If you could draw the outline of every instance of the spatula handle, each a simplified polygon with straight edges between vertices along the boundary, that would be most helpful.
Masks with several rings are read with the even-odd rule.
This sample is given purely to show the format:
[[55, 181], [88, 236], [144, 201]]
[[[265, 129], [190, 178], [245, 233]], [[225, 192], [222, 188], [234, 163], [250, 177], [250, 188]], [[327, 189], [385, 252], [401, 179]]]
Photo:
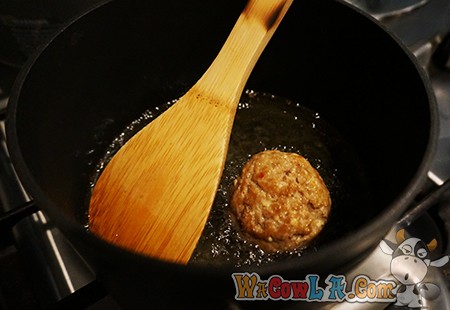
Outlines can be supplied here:
[[259, 57], [275, 31], [293, 1], [294, 0], [250, 0], [239, 17], [234, 27], [218, 55], [209, 68], [195, 86], [195, 92], [207, 93], [211, 95], [213, 101], [222, 104], [226, 104], [233, 108], [237, 106], [241, 94], [249, 76]]

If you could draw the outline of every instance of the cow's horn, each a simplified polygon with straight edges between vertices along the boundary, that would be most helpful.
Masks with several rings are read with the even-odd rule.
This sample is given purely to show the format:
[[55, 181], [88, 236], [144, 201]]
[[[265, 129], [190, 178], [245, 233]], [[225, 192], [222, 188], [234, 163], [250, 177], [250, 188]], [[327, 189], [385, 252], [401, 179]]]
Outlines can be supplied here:
[[437, 240], [435, 239], [431, 240], [427, 245], [427, 246], [430, 252], [431, 251], [432, 251], [436, 249], [437, 245]]
[[396, 234], [396, 239], [398, 244], [403, 243], [401, 242], [405, 241], [405, 231], [406, 230], [403, 229], [399, 230]]

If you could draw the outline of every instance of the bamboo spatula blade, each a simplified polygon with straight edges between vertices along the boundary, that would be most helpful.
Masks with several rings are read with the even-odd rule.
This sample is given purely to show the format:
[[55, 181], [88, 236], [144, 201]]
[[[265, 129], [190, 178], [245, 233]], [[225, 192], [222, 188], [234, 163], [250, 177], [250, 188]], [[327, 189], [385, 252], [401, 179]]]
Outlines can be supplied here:
[[117, 152], [101, 174], [94, 187], [89, 208], [89, 230], [101, 238], [120, 247], [157, 258], [184, 264], [188, 262], [197, 244], [209, 214], [221, 177], [226, 157], [230, 135], [238, 102], [246, 82], [256, 62], [293, 0], [250, 0], [241, 14], [223, 47], [214, 61], [198, 82], [170, 108], [134, 136]]

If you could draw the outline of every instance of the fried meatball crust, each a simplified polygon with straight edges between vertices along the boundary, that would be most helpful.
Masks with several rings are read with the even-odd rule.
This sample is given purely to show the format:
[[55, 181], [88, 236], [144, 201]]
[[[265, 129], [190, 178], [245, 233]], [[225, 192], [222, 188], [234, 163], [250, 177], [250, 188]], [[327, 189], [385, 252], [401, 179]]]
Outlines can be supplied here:
[[244, 234], [251, 238], [264, 250], [269, 252], [282, 251], [288, 251], [304, 247], [319, 234], [326, 222], [331, 209], [331, 200], [329, 192], [324, 182], [319, 174], [304, 157], [295, 153], [282, 152], [277, 150], [267, 150], [252, 156], [243, 168], [240, 176], [235, 182], [231, 202], [231, 207], [237, 219]]

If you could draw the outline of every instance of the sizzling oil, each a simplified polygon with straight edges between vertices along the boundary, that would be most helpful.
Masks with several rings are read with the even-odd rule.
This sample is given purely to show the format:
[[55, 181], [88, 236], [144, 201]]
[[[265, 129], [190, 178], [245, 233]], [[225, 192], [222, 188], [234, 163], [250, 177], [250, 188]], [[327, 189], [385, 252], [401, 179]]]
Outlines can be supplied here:
[[[334, 128], [327, 124], [318, 113], [287, 99], [268, 94], [247, 90], [242, 96], [236, 115], [223, 174], [209, 218], [199, 242], [190, 262], [192, 264], [231, 264], [235, 266], [258, 265], [289, 257], [301, 256], [305, 251], [315, 251], [320, 244], [336, 237], [337, 233], [346, 230], [340, 225], [343, 214], [342, 205], [357, 205], [363, 198], [368, 196], [363, 187], [364, 182], [363, 173], [356, 168], [358, 164], [348, 169], [348, 162], [357, 163], [358, 159], [355, 153]], [[331, 215], [323, 231], [308, 248], [284, 253], [266, 253], [255, 244], [245, 239], [241, 233], [229, 206], [233, 184], [247, 160], [254, 154], [269, 149], [276, 149], [300, 154], [309, 160], [312, 166], [318, 170], [329, 190], [332, 200]], [[98, 165], [95, 180], [106, 164], [120, 147], [137, 132], [172, 105], [174, 101], [147, 111], [130, 125], [112, 142], [103, 159]]]

